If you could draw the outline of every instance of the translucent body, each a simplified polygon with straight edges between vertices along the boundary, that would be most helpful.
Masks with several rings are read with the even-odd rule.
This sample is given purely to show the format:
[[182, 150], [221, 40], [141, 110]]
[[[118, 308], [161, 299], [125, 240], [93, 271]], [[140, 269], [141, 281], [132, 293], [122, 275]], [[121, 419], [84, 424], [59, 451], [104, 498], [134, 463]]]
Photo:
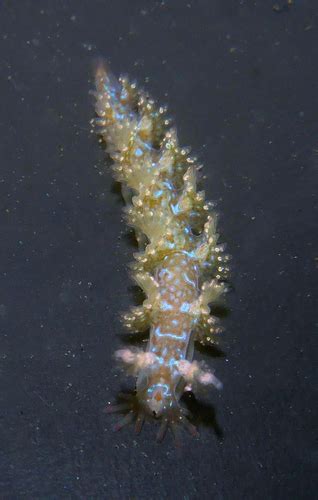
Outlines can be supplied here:
[[[188, 150], [179, 148], [175, 128], [170, 128], [170, 120], [165, 117], [165, 109], [161, 107], [157, 109], [154, 102], [142, 91], [138, 91], [135, 84], [131, 84], [124, 78], [117, 80], [112, 77], [103, 64], [97, 66], [96, 75], [95, 110], [98, 118], [94, 121], [113, 161], [114, 177], [121, 183], [123, 196], [127, 204], [125, 212], [128, 224], [134, 228], [140, 251], [134, 255], [133, 276], [146, 295], [144, 303], [124, 316], [125, 325], [132, 333], [149, 329], [150, 336], [146, 351], [123, 349], [116, 352], [117, 359], [126, 366], [129, 373], [136, 376], [136, 398], [119, 406], [118, 410], [132, 408], [119, 428], [130, 421], [137, 412], [137, 429], [141, 428], [144, 415], [151, 415], [162, 420], [159, 437], [163, 437], [168, 424], [172, 427], [181, 422], [192, 432], [191, 424], [184, 418], [184, 411], [180, 406], [179, 401], [185, 387], [199, 387], [210, 385], [220, 388], [222, 384], [204, 366], [192, 360], [195, 340], [204, 343], [212, 342], [213, 334], [218, 333], [217, 320], [210, 315], [209, 304], [218, 300], [225, 289], [223, 282], [227, 275], [226, 256], [222, 255], [223, 247], [218, 244], [217, 219], [202, 190], [197, 192], [197, 173], [200, 167], [188, 154]], [[204, 281], [202, 277], [208, 277], [211, 281]]]
[[186, 359], [191, 361], [193, 356], [193, 319], [189, 313], [190, 306], [198, 297], [198, 266], [187, 254], [176, 253], [166, 257], [157, 269], [155, 275], [156, 280], [159, 285], [159, 309], [151, 327], [149, 343], [147, 349], [156, 355], [158, 362], [141, 371], [137, 380], [137, 394], [149, 412], [156, 416], [160, 416], [176, 404], [182, 395], [184, 383], [178, 368], [178, 363], [182, 360]]

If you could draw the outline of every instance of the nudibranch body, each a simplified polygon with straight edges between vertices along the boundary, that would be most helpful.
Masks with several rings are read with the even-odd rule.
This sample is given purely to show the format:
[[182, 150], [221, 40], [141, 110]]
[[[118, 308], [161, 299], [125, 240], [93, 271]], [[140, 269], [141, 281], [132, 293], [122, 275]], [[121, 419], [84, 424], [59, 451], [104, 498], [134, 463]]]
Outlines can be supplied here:
[[218, 244], [218, 235], [216, 229], [217, 218], [211, 203], [206, 203], [204, 191], [197, 191], [197, 173], [201, 167], [188, 154], [188, 150], [179, 147], [176, 132], [166, 115], [166, 109], [162, 107], [156, 108], [154, 101], [125, 78], [114, 79], [103, 64], [99, 64], [96, 71], [95, 111], [98, 117], [93, 121], [106, 144], [107, 150], [112, 159], [115, 178], [121, 183], [123, 196], [127, 204], [126, 211], [127, 222], [134, 228], [140, 251], [134, 255], [136, 261], [132, 264], [133, 276], [146, 295], [144, 303], [124, 315], [124, 323], [131, 332], [151, 331], [146, 351], [123, 349], [116, 352], [116, 357], [127, 367], [129, 372], [137, 377], [135, 398], [110, 410], [129, 410], [119, 427], [136, 418], [136, 430], [140, 429], [145, 416], [152, 416], [162, 421], [157, 438], [162, 439], [169, 425], [173, 431], [180, 422], [194, 433], [195, 429], [186, 418], [186, 413], [180, 404], [180, 399], [185, 390], [195, 390], [211, 385], [219, 389], [222, 385], [213, 373], [197, 362], [192, 360], [195, 340], [205, 344], [213, 343], [215, 334], [220, 330], [217, 319], [211, 314], [210, 305], [217, 302], [226, 290], [226, 281], [229, 271], [223, 245]]

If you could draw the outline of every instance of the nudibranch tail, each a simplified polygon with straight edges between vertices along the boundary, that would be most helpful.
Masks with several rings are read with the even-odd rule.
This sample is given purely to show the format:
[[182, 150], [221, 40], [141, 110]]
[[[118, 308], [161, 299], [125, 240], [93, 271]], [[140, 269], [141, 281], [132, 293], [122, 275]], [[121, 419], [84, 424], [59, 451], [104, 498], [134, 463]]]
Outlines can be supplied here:
[[207, 345], [213, 343], [215, 336], [220, 330], [217, 318], [211, 314], [211, 304], [217, 303], [227, 290], [226, 282], [228, 275], [228, 257], [224, 252], [224, 245], [218, 244], [217, 219], [211, 203], [206, 202], [204, 191], [197, 190], [197, 175], [201, 166], [189, 154], [189, 149], [179, 147], [176, 131], [166, 113], [166, 108], [156, 106], [154, 101], [126, 78], [114, 79], [103, 64], [99, 64], [96, 70], [95, 110], [97, 117], [93, 121], [106, 145], [107, 151], [112, 159], [115, 179], [121, 183], [123, 196], [127, 205], [125, 210], [127, 223], [134, 228], [139, 246], [132, 268], [133, 277], [147, 297], [141, 306], [134, 307], [122, 319], [131, 332], [151, 331], [146, 351], [123, 349], [117, 351], [116, 357], [131, 375], [137, 376], [136, 395], [133, 400], [112, 409], [116, 411], [128, 410], [128, 415], [118, 424], [120, 428], [136, 418], [136, 429], [139, 433], [145, 417], [153, 417], [162, 421], [157, 436], [160, 441], [169, 426], [177, 436], [176, 425], [183, 424], [192, 434], [196, 434], [195, 429], [187, 419], [185, 411], [180, 405], [180, 399], [184, 391], [213, 386], [219, 389], [223, 386], [213, 373], [197, 362], [192, 360], [195, 340]]

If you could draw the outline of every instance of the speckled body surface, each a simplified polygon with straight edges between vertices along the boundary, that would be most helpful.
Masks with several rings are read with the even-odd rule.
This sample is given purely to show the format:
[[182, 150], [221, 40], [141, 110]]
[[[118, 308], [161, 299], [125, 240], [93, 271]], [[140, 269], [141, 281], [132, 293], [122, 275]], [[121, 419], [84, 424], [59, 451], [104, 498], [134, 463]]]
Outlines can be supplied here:
[[[211, 315], [210, 304], [218, 301], [226, 289], [225, 283], [228, 273], [228, 256], [223, 253], [224, 247], [218, 244], [217, 219], [212, 204], [205, 201], [204, 191], [197, 191], [197, 178], [201, 167], [195, 158], [189, 156], [189, 150], [179, 147], [176, 131], [166, 116], [166, 109], [162, 107], [156, 108], [154, 101], [125, 78], [116, 80], [102, 63], [97, 66], [96, 75], [95, 109], [98, 117], [93, 122], [102, 138], [112, 159], [115, 178], [121, 183], [123, 196], [127, 205], [125, 210], [128, 224], [134, 228], [139, 247], [132, 269], [135, 280], [145, 293], [146, 299], [142, 305], [134, 308], [124, 316], [124, 323], [131, 332], [150, 331], [150, 336], [146, 352], [123, 349], [116, 352], [117, 359], [136, 377], [136, 396], [139, 408], [137, 422], [141, 422], [146, 414], [162, 420], [159, 436], [163, 437], [167, 426], [182, 422], [190, 428], [179, 402], [184, 390], [197, 390], [209, 384], [221, 389], [221, 384], [213, 374], [201, 364], [192, 361], [195, 341], [205, 344], [213, 343], [215, 334], [220, 330], [217, 319]], [[130, 420], [134, 412], [134, 405], [125, 421]], [[129, 405], [121, 405], [119, 409], [129, 409]]]
[[[178, 400], [181, 395], [184, 385], [178, 367], [179, 362], [186, 359], [191, 361], [193, 356], [193, 319], [189, 314], [190, 305], [198, 298], [198, 270], [197, 265], [192, 263], [190, 258], [185, 255], [177, 253], [166, 257], [156, 271], [156, 278], [159, 285], [160, 295], [160, 308], [151, 327], [148, 350], [156, 355], [159, 361], [154, 367], [147, 367], [148, 373], [148, 389], [150, 393], [158, 387], [163, 386], [166, 393], [173, 393]], [[140, 378], [144, 378], [144, 374], [140, 374]]]
[[156, 273], [156, 277], [160, 288], [160, 297], [161, 309], [157, 317], [152, 326], [150, 337], [150, 350], [163, 358], [167, 364], [172, 360], [187, 359], [192, 360], [191, 337], [191, 333], [193, 329], [193, 319], [189, 314], [190, 305], [198, 298], [198, 266], [186, 255], [177, 253], [170, 256], [166, 257]]

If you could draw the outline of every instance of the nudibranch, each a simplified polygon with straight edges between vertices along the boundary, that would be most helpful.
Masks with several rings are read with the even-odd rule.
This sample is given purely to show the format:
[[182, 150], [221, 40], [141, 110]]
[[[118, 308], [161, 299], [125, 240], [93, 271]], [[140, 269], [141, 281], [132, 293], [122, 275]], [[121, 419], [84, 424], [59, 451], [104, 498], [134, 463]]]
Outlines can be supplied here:
[[134, 228], [139, 248], [132, 266], [133, 277], [145, 294], [146, 298], [142, 305], [134, 307], [122, 319], [130, 332], [149, 331], [149, 340], [145, 350], [121, 349], [115, 353], [116, 357], [136, 379], [136, 391], [121, 404], [109, 407], [110, 411], [127, 411], [126, 415], [118, 424], [117, 429], [135, 420], [137, 433], [141, 429], [144, 419], [150, 417], [161, 421], [156, 439], [161, 440], [169, 427], [174, 431], [182, 424], [195, 435], [197, 431], [187, 418], [187, 410], [180, 405], [180, 399], [184, 392], [190, 390], [195, 392], [201, 388], [213, 386], [219, 389], [223, 386], [215, 375], [201, 363], [193, 361], [194, 341], [210, 345], [220, 330], [217, 318], [211, 314], [211, 305], [217, 303], [227, 289], [228, 267], [229, 258], [224, 252], [224, 245], [218, 243], [217, 217], [212, 204], [206, 201], [204, 191], [197, 191], [197, 178], [201, 167], [195, 158], [189, 156], [189, 150], [179, 146], [176, 132], [166, 114], [166, 108], [156, 106], [154, 101], [134, 83], [123, 77], [118, 80], [113, 77], [104, 63], [99, 63], [96, 68], [94, 97], [96, 117], [92, 122], [105, 144], [113, 163], [114, 178], [121, 183], [123, 197], [126, 203], [125, 213], [128, 225]]

